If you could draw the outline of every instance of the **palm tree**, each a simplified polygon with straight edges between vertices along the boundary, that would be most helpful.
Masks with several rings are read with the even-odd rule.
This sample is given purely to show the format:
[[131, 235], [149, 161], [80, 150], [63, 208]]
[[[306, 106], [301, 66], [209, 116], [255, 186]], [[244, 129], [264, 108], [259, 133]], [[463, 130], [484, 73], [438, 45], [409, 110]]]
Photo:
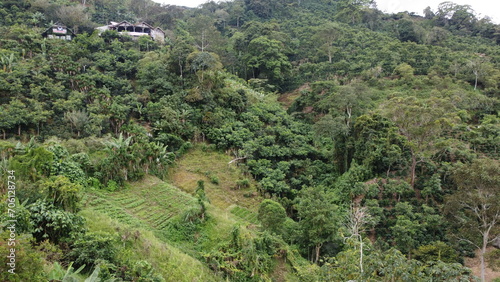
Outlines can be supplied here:
[[88, 123], [90, 119], [86, 111], [74, 110], [73, 111], [65, 113], [64, 117], [71, 125], [72, 129], [75, 128], [77, 132], [77, 136], [79, 137], [81, 132], [86, 124]]
[[3, 66], [4, 73], [5, 72], [11, 72], [15, 61], [15, 58], [14, 53], [9, 54], [11, 55], [7, 55], [1, 54], [0, 58], [0, 62]]

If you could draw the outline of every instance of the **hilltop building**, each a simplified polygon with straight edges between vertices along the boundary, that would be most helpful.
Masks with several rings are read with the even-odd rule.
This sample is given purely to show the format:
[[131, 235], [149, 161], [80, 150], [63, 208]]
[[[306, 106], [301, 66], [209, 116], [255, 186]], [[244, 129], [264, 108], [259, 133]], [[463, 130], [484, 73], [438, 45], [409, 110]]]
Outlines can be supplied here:
[[72, 30], [68, 28], [64, 25], [58, 22], [43, 32], [42, 35], [45, 38], [53, 39], [72, 40], [76, 35]]
[[139, 23], [135, 24], [132, 24], [126, 21], [120, 22], [112, 22], [108, 25], [95, 28], [101, 33], [107, 30], [114, 30], [120, 33], [125, 33], [135, 39], [141, 36], [147, 36], [151, 37], [151, 39], [164, 44], [165, 38], [165, 32], [159, 27], [154, 28], [154, 27], [144, 22]]

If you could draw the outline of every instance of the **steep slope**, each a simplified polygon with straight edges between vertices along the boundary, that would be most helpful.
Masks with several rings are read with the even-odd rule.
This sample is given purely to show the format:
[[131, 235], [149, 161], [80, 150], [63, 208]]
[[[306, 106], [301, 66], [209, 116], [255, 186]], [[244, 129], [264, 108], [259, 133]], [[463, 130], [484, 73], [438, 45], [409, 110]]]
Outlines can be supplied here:
[[246, 173], [238, 166], [236, 161], [230, 163], [234, 158], [222, 153], [214, 151], [203, 144], [194, 148], [187, 154], [181, 158], [176, 162], [177, 166], [172, 170], [169, 177], [169, 181], [184, 191], [193, 195], [197, 186], [197, 181], [204, 180], [205, 192], [212, 205], [223, 211], [229, 211], [241, 219], [250, 223], [257, 224], [257, 213], [258, 206], [262, 199], [258, 194], [256, 190], [256, 184], [253, 180], [250, 174]]

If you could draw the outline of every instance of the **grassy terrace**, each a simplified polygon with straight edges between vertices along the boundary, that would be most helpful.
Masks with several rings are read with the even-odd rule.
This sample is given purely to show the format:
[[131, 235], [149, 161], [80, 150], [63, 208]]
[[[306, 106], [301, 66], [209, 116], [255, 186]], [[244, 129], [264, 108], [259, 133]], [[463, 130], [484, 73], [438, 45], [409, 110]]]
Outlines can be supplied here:
[[[236, 206], [242, 207], [256, 214], [259, 204], [262, 200], [256, 190], [256, 182], [235, 163], [228, 164], [233, 158], [225, 154], [208, 149], [206, 145], [197, 145], [187, 154], [175, 162], [178, 164], [171, 171], [169, 179], [169, 183], [188, 193], [193, 195], [196, 189], [198, 180], [203, 180], [205, 184], [205, 192], [212, 205], [220, 209], [230, 211]], [[248, 179], [248, 187], [239, 186], [237, 181]]]
[[176, 215], [181, 214], [196, 205], [196, 199], [174, 187], [153, 177], [148, 177], [145, 181], [132, 183], [128, 189], [111, 192], [94, 191], [91, 193], [87, 194], [85, 201], [86, 206], [103, 213], [123, 223], [138, 227], [142, 227], [148, 230], [160, 230], [167, 226], [169, 220]]
[[[89, 223], [90, 230], [100, 230], [117, 234], [128, 247], [132, 248], [131, 256], [148, 260], [167, 277], [184, 281], [188, 276], [190, 281], [214, 281], [218, 279], [203, 264], [203, 253], [216, 249], [228, 239], [235, 226], [240, 226], [242, 232], [251, 236], [252, 231], [259, 223], [257, 217], [257, 209], [262, 198], [257, 194], [254, 181], [249, 177], [247, 186], [238, 188], [238, 181], [247, 177], [237, 165], [227, 165], [232, 158], [224, 154], [207, 150], [201, 146], [197, 146], [176, 162], [177, 166], [171, 169], [168, 183], [150, 175], [141, 181], [130, 183], [126, 187], [114, 192], [99, 190], [88, 191], [85, 195], [83, 201], [84, 208], [82, 213]], [[184, 219], [184, 215], [193, 209], [199, 208], [198, 202], [194, 195], [198, 180], [204, 180], [206, 194], [210, 202], [207, 206], [207, 220], [200, 224], [189, 224]], [[141, 234], [139, 240], [123, 239], [131, 234]], [[158, 250], [163, 255], [156, 255], [152, 258], [153, 249]], [[188, 273], [185, 278], [182, 273]]]

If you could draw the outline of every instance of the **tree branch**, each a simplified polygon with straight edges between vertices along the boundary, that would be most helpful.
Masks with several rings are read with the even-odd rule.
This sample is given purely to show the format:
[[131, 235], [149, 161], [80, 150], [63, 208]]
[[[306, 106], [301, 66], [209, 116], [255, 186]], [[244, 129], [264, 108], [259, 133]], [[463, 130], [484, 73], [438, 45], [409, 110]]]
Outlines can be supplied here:
[[244, 159], [248, 158], [246, 156], [244, 157], [239, 157], [234, 159], [229, 162], [228, 161], [228, 165], [234, 162]]

